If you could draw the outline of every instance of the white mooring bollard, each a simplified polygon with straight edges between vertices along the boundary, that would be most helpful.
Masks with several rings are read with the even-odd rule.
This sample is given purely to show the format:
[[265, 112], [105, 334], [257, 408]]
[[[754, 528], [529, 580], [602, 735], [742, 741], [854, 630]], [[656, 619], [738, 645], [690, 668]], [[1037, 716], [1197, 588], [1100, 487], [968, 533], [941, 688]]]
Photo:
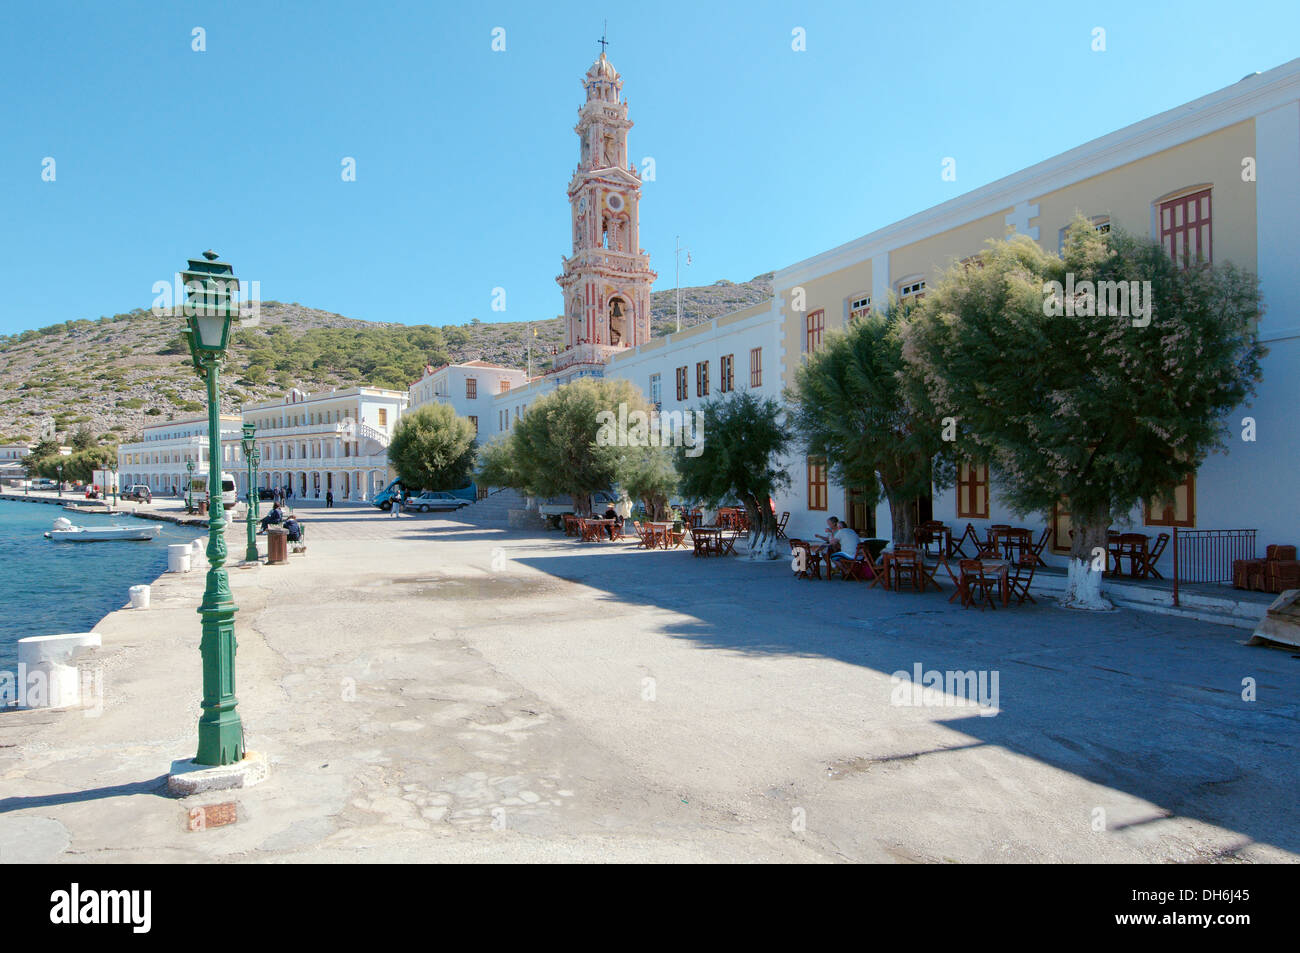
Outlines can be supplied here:
[[137, 585], [129, 587], [129, 600], [131, 609], [148, 609], [150, 605], [150, 600], [151, 590], [149, 585]]
[[20, 678], [19, 691], [19, 702], [22, 707], [35, 708], [51, 708], [75, 707], [81, 703], [77, 657], [87, 650], [102, 645], [99, 633], [67, 633], [63, 634], [29, 637], [18, 640], [17, 647]]
[[168, 549], [168, 573], [186, 573], [190, 571], [192, 550], [190, 544], [169, 544]]

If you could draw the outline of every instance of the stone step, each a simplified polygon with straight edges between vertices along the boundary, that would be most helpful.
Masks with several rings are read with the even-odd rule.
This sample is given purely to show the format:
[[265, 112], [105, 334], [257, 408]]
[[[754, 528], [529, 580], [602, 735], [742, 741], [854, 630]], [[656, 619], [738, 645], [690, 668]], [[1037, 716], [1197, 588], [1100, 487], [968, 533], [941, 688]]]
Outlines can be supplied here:
[[[1240, 628], [1253, 630], [1265, 616], [1269, 603], [1252, 598], [1234, 596], [1235, 590], [1227, 589], [1220, 594], [1191, 591], [1180, 591], [1179, 605], [1173, 605], [1172, 589], [1168, 587], [1130, 583], [1103, 584], [1103, 594], [1118, 607], [1158, 613]], [[1035, 575], [1031, 590], [1035, 594], [1041, 593], [1052, 595], [1064, 592], [1066, 581], [1065, 574], [1041, 572]]]

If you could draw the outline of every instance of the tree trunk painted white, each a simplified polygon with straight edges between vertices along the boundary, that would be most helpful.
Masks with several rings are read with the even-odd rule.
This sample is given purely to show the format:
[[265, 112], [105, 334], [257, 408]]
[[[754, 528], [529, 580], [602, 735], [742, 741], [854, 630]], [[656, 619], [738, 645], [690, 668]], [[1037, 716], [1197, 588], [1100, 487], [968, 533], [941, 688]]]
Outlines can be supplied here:
[[1066, 588], [1060, 602], [1061, 607], [1093, 611], [1109, 611], [1115, 608], [1113, 604], [1101, 594], [1102, 573], [1094, 570], [1091, 561], [1072, 557], [1068, 563]]
[[748, 554], [751, 561], [760, 559], [769, 560], [781, 558], [776, 548], [777, 540], [775, 533], [766, 532], [759, 530], [751, 530], [748, 539]]

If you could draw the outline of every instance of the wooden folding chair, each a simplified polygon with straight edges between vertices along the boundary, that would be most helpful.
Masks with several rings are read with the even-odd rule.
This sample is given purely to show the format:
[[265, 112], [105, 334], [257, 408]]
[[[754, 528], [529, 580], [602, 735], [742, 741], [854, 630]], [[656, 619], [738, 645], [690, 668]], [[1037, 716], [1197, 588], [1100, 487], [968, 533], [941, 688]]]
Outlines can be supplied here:
[[999, 584], [998, 576], [987, 572], [981, 560], [964, 559], [960, 561], [962, 605], [967, 608], [978, 603], [982, 611], [985, 604], [996, 609], [996, 605], [992, 596], [993, 589]]
[[1156, 568], [1156, 564], [1170, 540], [1171, 536], [1167, 533], [1159, 533], [1156, 542], [1147, 553], [1143, 563], [1142, 574], [1144, 578], [1148, 575], [1158, 579], [1164, 578]]
[[915, 548], [896, 547], [891, 558], [891, 565], [893, 576], [893, 585], [896, 590], [900, 590], [905, 578], [914, 590], [923, 593], [925, 586], [925, 577], [923, 568], [921, 564], [920, 554]]
[[788, 523], [790, 515], [789, 511], [784, 511], [781, 516], [777, 524], [777, 539], [787, 539], [785, 529]]
[[1036, 569], [1037, 563], [1032, 552], [1023, 555], [1018, 562], [1014, 564], [1015, 572], [1009, 576], [1008, 583], [1011, 595], [1017, 597], [1017, 605], [1022, 604], [1027, 599], [1034, 604], [1038, 604], [1029, 591]]
[[981, 544], [972, 523], [968, 522], [966, 528], [960, 536], [955, 538], [950, 537], [948, 559], [955, 557], [962, 558], [969, 558], [963, 548], [964, 543], [969, 542], [977, 553]]
[[838, 573], [843, 581], [855, 580], [868, 581], [872, 576], [872, 568], [868, 549], [864, 543], [859, 543], [853, 558], [840, 559], [828, 558], [827, 565], [827, 578], [830, 579], [834, 574]]
[[652, 545], [648, 534], [639, 521], [632, 521], [633, 527], [641, 548], [649, 549]]
[[1036, 566], [1047, 566], [1041, 555], [1045, 548], [1051, 533], [1051, 528], [1049, 527], [1044, 529], [1037, 542], [1032, 545], [1031, 550]]
[[805, 553], [804, 570], [796, 572], [796, 578], [802, 579], [821, 578], [820, 571], [821, 556], [813, 552], [809, 543], [799, 539], [789, 539], [792, 555], [801, 550]]

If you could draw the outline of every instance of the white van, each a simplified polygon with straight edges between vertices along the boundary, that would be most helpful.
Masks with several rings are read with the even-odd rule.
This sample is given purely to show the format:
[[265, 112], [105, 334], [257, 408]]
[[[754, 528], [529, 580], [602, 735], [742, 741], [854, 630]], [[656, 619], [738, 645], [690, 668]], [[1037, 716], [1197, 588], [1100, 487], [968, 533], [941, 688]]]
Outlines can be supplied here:
[[[223, 509], [228, 510], [233, 509], [237, 503], [237, 492], [235, 480], [231, 474], [223, 472], [221, 476], [222, 484], [221, 493]], [[195, 477], [191, 481], [191, 493], [193, 502], [196, 506], [202, 502], [208, 502], [208, 480], [206, 476], [202, 477]]]

